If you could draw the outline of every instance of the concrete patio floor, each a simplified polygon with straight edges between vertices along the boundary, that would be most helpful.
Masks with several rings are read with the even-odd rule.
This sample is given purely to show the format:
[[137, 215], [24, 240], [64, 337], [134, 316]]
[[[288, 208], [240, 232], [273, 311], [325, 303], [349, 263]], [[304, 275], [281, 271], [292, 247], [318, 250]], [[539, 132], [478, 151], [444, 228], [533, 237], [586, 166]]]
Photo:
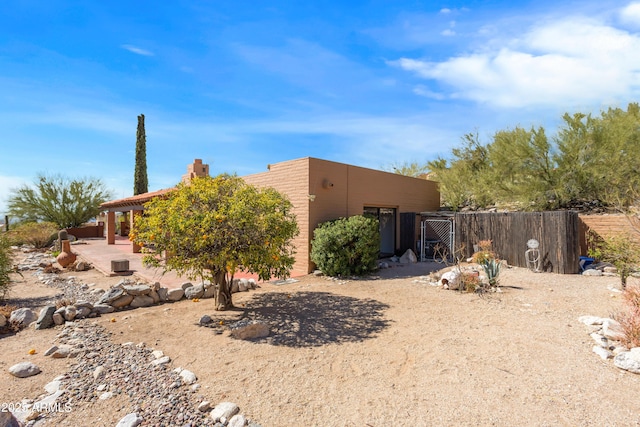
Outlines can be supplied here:
[[[116, 236], [115, 244], [108, 246], [106, 238], [84, 238], [79, 240], [71, 245], [72, 251], [80, 257], [91, 264], [94, 268], [107, 276], [116, 276], [129, 277], [133, 276], [143, 281], [152, 282], [159, 282], [164, 286], [168, 288], [175, 288], [180, 287], [183, 282], [190, 281], [187, 277], [179, 276], [173, 272], [168, 272], [163, 275], [161, 269], [145, 267], [142, 262], [143, 254], [132, 253], [132, 245], [127, 237]], [[129, 271], [125, 273], [115, 273], [111, 271], [111, 260], [129, 260]]]

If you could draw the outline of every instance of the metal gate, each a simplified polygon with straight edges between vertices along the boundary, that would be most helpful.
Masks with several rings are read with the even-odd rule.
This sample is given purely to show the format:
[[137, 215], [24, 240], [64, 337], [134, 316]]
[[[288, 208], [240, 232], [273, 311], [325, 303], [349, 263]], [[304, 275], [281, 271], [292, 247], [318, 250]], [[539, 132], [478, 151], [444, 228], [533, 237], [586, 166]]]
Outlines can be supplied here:
[[426, 219], [421, 222], [420, 248], [420, 260], [424, 261], [431, 257], [431, 258], [439, 256], [448, 259], [452, 259], [454, 254], [455, 230], [454, 222], [446, 219]]

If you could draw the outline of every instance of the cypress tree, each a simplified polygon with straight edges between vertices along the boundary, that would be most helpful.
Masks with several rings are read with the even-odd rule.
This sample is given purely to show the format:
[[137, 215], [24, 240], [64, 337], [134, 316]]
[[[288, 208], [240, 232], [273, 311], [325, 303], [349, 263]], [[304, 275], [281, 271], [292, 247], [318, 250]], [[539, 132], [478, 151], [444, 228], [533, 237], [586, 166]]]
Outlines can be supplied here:
[[144, 122], [144, 115], [142, 114], [138, 116], [138, 121], [136, 141], [135, 167], [134, 178], [134, 195], [136, 195], [148, 192], [148, 184], [146, 158], [146, 138]]

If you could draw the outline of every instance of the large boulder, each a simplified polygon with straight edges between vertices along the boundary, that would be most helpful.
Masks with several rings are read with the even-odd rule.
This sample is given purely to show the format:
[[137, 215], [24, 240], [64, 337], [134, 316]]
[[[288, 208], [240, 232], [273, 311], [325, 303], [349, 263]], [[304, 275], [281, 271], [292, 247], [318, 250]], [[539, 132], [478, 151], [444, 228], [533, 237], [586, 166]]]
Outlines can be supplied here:
[[110, 289], [99, 299], [98, 303], [101, 304], [110, 304], [114, 301], [121, 297], [125, 294], [124, 290], [120, 287], [114, 287]]
[[188, 287], [184, 290], [184, 295], [186, 299], [202, 298], [204, 294], [204, 286], [203, 284], [199, 284], [194, 286]]
[[124, 294], [118, 298], [110, 303], [114, 308], [122, 308], [127, 306], [133, 301], [134, 297], [133, 295]]
[[28, 326], [32, 323], [37, 320], [38, 316], [29, 308], [20, 308], [11, 312], [10, 319], [10, 323], [18, 324], [21, 329]]
[[130, 295], [138, 296], [141, 295], [148, 295], [151, 291], [152, 290], [150, 286], [143, 284], [139, 284], [135, 285], [124, 285], [123, 288], [126, 293]]
[[35, 329], [45, 329], [54, 326], [53, 314], [55, 313], [56, 309], [55, 305], [47, 305], [41, 310], [38, 318], [36, 322]]
[[179, 301], [184, 295], [184, 290], [181, 288], [174, 288], [176, 289], [172, 289], [168, 290], [167, 297], [167, 301], [173, 301], [171, 302]]
[[130, 307], [135, 308], [143, 307], [147, 307], [153, 305], [154, 301], [153, 298], [147, 295], [138, 295], [133, 298], [133, 299], [130, 304]]

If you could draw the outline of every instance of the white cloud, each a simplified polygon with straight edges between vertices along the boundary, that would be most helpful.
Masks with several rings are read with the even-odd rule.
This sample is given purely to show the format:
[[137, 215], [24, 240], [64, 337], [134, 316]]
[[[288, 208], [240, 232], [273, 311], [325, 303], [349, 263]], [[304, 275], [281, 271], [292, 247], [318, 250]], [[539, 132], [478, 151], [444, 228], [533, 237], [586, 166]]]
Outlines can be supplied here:
[[125, 45], [121, 45], [122, 48], [136, 54], [144, 56], [154, 56], [154, 53], [150, 51], [140, 48], [139, 47], [127, 44], [123, 44]]
[[631, 3], [624, 8], [620, 12], [620, 19], [624, 22], [633, 26], [637, 28], [640, 27], [640, 2], [634, 2], [636, 3]]
[[571, 18], [530, 28], [521, 38], [491, 44], [481, 50], [451, 58], [442, 62], [431, 62], [418, 59], [402, 58], [391, 63], [426, 79], [439, 81], [453, 88], [450, 97], [466, 99], [501, 107], [522, 107], [534, 105], [580, 104], [633, 98], [640, 94], [640, 40], [639, 36], [589, 20]]
[[449, 14], [453, 11], [451, 9], [447, 8], [442, 8], [439, 12], [442, 14]]

